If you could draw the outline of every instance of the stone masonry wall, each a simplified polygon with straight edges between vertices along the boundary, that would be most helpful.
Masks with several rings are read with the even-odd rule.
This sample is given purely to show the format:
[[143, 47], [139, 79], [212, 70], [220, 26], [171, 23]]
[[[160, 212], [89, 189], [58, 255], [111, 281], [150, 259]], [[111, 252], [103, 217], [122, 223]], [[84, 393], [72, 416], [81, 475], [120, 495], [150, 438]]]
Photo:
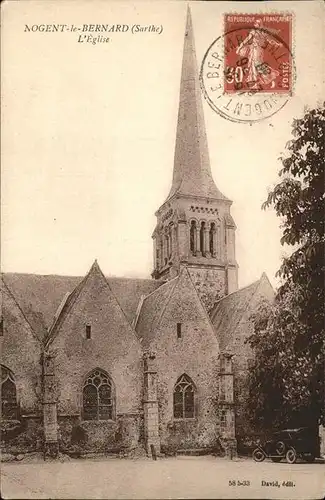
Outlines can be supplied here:
[[144, 397], [143, 401], [144, 421], [144, 436], [147, 455], [160, 453], [159, 421], [157, 391], [157, 376], [156, 355], [154, 352], [146, 351], [143, 356], [144, 378]]
[[16, 453], [23, 453], [27, 451], [35, 451], [41, 447], [43, 438], [42, 421], [42, 395], [41, 372], [41, 343], [33, 334], [31, 328], [11, 294], [4, 288], [2, 292], [3, 303], [2, 307], [3, 327], [3, 334], [0, 338], [1, 348], [1, 363], [13, 373], [16, 386], [18, 407], [18, 421], [1, 421], [1, 450]]
[[[55, 370], [57, 375], [58, 397], [58, 415], [60, 428], [68, 443], [70, 438], [66, 434], [72, 427], [62, 422], [76, 422], [83, 427], [87, 435], [87, 446], [96, 449], [109, 449], [122, 442], [132, 447], [139, 445], [140, 425], [142, 409], [142, 353], [134, 332], [130, 326], [100, 271], [95, 269], [90, 274], [74, 305], [67, 315], [49, 348], [55, 352]], [[106, 371], [111, 379], [115, 396], [113, 421], [82, 421], [82, 394], [85, 377], [96, 368]], [[91, 325], [91, 339], [86, 339], [86, 325]]]
[[143, 445], [143, 437], [142, 433], [143, 425], [143, 417], [141, 413], [132, 415], [117, 415], [116, 420], [112, 421], [83, 421], [79, 416], [71, 417], [59, 417], [59, 449], [63, 452], [77, 457], [82, 454], [93, 453], [117, 453], [137, 448]]
[[[159, 422], [162, 451], [191, 448], [214, 448], [219, 450], [220, 424], [218, 419], [219, 369], [219, 352], [218, 343], [204, 309], [198, 298], [187, 272], [183, 271], [176, 286], [164, 313], [154, 340], [151, 347], [157, 354], [158, 397], [159, 405]], [[196, 399], [195, 418], [186, 420], [175, 420], [173, 416], [173, 390], [178, 378], [185, 373], [194, 381], [196, 389]], [[182, 333], [182, 338], [177, 338], [177, 323], [181, 323]]]
[[217, 300], [221, 299], [225, 295], [227, 286], [226, 283], [226, 274], [224, 269], [218, 269], [220, 270], [195, 267], [191, 267], [189, 270], [190, 275], [194, 284], [203, 303], [208, 311], [209, 311]]

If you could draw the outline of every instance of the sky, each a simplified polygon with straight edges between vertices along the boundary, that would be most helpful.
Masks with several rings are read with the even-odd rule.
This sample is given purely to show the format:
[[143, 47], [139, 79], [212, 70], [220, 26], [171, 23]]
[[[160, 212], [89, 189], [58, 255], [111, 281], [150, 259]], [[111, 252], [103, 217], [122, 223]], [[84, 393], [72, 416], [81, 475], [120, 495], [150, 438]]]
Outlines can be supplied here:
[[[1, 50], [2, 70], [2, 259], [2, 271], [46, 274], [85, 275], [95, 258], [106, 275], [150, 278], [153, 259], [151, 234], [155, 226], [155, 212], [165, 200], [171, 186], [187, 2], [123, 2], [83, 1], [37, 2], [10, 1], [3, 5]], [[302, 115], [306, 106], [314, 107], [321, 99], [324, 87], [321, 81], [322, 39], [321, 2], [296, 2], [239, 2], [242, 13], [290, 11], [294, 13], [293, 49], [296, 68], [296, 79], [293, 94], [284, 108], [271, 118], [251, 125], [230, 122], [213, 111], [207, 103], [203, 102], [213, 177], [219, 189], [233, 201], [232, 214], [237, 226], [236, 239], [236, 254], [239, 267], [239, 285], [244, 286], [259, 278], [264, 271], [276, 287], [275, 275], [285, 251], [280, 244], [280, 221], [272, 210], [262, 211], [261, 206], [268, 192], [277, 181], [281, 165], [278, 159], [291, 135], [291, 120]], [[238, 12], [238, 2], [190, 2], [197, 56], [199, 66], [211, 42], [222, 34], [224, 13]], [[28, 31], [25, 25], [62, 24], [80, 26], [84, 24], [119, 24], [163, 27], [161, 32], [110, 32], [108, 43], [79, 43], [77, 33]]]

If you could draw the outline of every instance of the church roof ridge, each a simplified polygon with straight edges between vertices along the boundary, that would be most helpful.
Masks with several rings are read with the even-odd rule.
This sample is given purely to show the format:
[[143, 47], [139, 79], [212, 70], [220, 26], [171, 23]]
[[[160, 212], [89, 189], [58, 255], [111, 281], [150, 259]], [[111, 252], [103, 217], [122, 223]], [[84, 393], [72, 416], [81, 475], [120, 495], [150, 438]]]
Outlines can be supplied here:
[[[52, 274], [19, 273], [9, 272], [2, 272], [1, 276], [4, 283], [10, 291], [24, 313], [28, 315], [31, 309], [36, 314], [41, 313], [44, 322], [45, 328], [49, 329], [53, 324], [54, 317], [64, 297], [69, 293], [69, 300], [71, 300], [71, 296], [78, 285], [85, 279], [85, 275], [79, 276]], [[128, 318], [129, 322], [133, 321], [141, 295], [147, 295], [164, 284], [166, 281], [159, 281], [148, 278], [142, 278], [114, 277], [104, 275], [110, 287], [118, 302]]]
[[[60, 278], [70, 280], [68, 279], [75, 280], [79, 279], [82, 280], [86, 275], [69, 274], [49, 273], [18, 272], [12, 271], [2, 271], [0, 274], [3, 277], [19, 277], [52, 278]], [[106, 279], [111, 280], [115, 280], [136, 281], [142, 282], [144, 281], [151, 282], [153, 281], [151, 277], [146, 278], [129, 276], [124, 276], [110, 275], [103, 273]], [[89, 272], [88, 270], [86, 274]]]
[[162, 285], [156, 289], [151, 292], [143, 298], [143, 302], [148, 298], [149, 298], [155, 293], [159, 290], [161, 290], [165, 285], [169, 285], [172, 282], [178, 279], [179, 277], [179, 275], [178, 275], [174, 277], [174, 278], [167, 281], [162, 282]]

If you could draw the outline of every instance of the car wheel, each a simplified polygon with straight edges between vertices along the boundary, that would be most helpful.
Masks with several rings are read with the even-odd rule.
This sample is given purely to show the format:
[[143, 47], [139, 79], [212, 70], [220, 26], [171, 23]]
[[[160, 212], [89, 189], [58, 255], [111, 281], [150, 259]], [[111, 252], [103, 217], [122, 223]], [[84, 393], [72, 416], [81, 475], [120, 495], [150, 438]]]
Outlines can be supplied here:
[[305, 461], [309, 463], [313, 463], [315, 460], [315, 456], [311, 454], [306, 455], [304, 457]]
[[281, 461], [282, 457], [271, 457], [272, 462], [273, 462], [277, 463]]
[[291, 447], [287, 450], [286, 455], [286, 457], [287, 463], [292, 464], [294, 464], [295, 463], [297, 459], [297, 455], [296, 450], [292, 447]]
[[280, 455], [284, 455], [285, 453], [285, 443], [282, 441], [280, 441], [276, 443], [276, 445], [275, 449], [277, 454]]
[[253, 459], [257, 462], [262, 462], [265, 458], [266, 457], [264, 452], [260, 449], [258, 448], [253, 451]]

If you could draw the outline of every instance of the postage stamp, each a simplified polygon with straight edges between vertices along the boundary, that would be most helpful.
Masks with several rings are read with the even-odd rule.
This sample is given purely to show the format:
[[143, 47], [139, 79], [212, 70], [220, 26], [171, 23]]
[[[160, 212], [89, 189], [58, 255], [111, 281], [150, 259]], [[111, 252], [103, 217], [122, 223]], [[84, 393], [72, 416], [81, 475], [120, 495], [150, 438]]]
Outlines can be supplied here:
[[266, 93], [290, 93], [292, 89], [292, 68], [291, 45], [292, 15], [257, 15], [251, 16], [239, 15], [225, 15], [225, 22], [224, 69], [225, 69], [224, 90], [228, 93], [234, 93], [242, 91], [243, 89]]
[[211, 44], [204, 57], [201, 68], [201, 84], [204, 95], [211, 107], [220, 114], [232, 121], [243, 122], [254, 122], [270, 117], [284, 106], [292, 94], [294, 77], [294, 60], [292, 50], [292, 14], [228, 14], [224, 15], [224, 32]]

